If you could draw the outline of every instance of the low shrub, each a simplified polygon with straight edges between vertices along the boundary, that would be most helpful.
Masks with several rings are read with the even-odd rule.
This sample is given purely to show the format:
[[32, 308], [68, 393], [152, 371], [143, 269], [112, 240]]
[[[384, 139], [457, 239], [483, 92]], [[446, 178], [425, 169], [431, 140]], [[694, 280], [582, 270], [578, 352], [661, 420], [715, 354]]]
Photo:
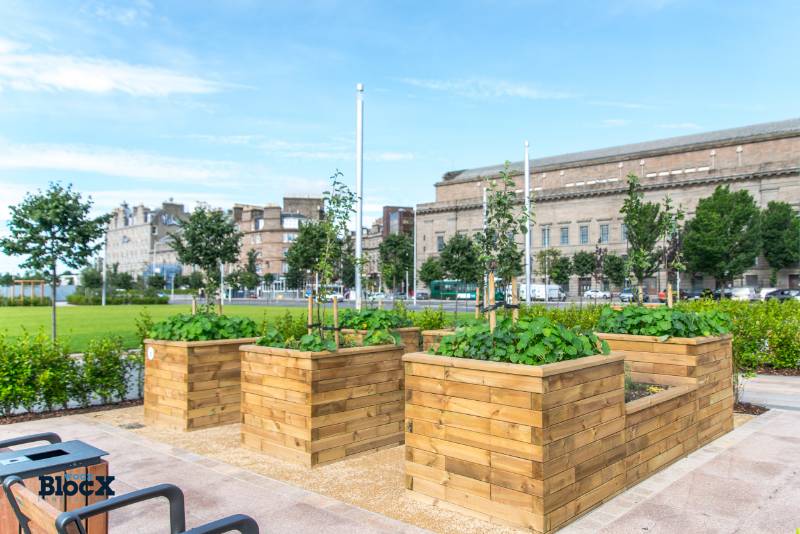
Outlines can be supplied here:
[[36, 306], [51, 306], [52, 304], [50, 297], [32, 297], [26, 296], [21, 298], [19, 297], [4, 297], [0, 296], [0, 307]]
[[[163, 296], [153, 295], [131, 294], [129, 295], [108, 295], [106, 301], [106, 305], [161, 305], [169, 303], [169, 296]], [[84, 295], [75, 293], [67, 296], [67, 303], [75, 305], [98, 305], [102, 304], [102, 297], [97, 295]]]
[[174, 341], [203, 341], [257, 337], [260, 333], [257, 325], [253, 320], [245, 317], [218, 315], [211, 313], [205, 313], [196, 315], [186, 314], [179, 314], [172, 316], [161, 322], [154, 324], [148, 336], [152, 339]]
[[308, 328], [307, 323], [307, 319], [305, 313], [301, 314], [292, 314], [290, 311], [286, 310], [283, 315], [278, 317], [271, 322], [266, 319], [266, 313], [261, 325], [261, 335], [266, 334], [271, 327], [279, 332], [283, 339], [294, 338], [298, 339], [307, 333]]
[[546, 317], [537, 317], [530, 319], [522, 319], [515, 323], [506, 318], [499, 320], [494, 332], [490, 331], [488, 322], [477, 322], [458, 328], [453, 335], [443, 337], [438, 347], [429, 351], [434, 354], [474, 359], [535, 365], [551, 363], [609, 352], [608, 345], [596, 337], [591, 331], [568, 327], [554, 322]]
[[561, 324], [569, 328], [577, 327], [586, 330], [593, 330], [599, 322], [601, 311], [607, 307], [600, 305], [553, 307], [549, 307], [542, 305], [532, 305], [530, 306], [522, 305], [520, 309], [520, 317], [524, 319], [531, 319], [537, 317], [546, 317], [556, 323]]
[[663, 337], [680, 337], [685, 338], [720, 335], [729, 332], [731, 328], [731, 323], [729, 315], [716, 309], [711, 309], [700, 311], [686, 311], [679, 309], [663, 307], [654, 308], [639, 306], [627, 306], [616, 311], [610, 307], [603, 308], [597, 326], [598, 332]]
[[426, 308], [420, 311], [410, 313], [410, 316], [413, 326], [420, 328], [422, 330], [436, 330], [444, 328], [450, 325], [450, 322], [445, 318], [445, 314], [441, 306], [438, 309]]
[[362, 310], [343, 309], [339, 316], [339, 326], [342, 328], [360, 330], [376, 330], [391, 329], [414, 326], [405, 309], [401, 312], [395, 310], [369, 309]]
[[81, 368], [80, 378], [86, 390], [100, 397], [103, 403], [107, 403], [124, 399], [128, 389], [128, 374], [135, 364], [136, 359], [131, 359], [123, 348], [121, 338], [103, 338], [90, 341], [86, 351], [83, 356], [83, 364]]

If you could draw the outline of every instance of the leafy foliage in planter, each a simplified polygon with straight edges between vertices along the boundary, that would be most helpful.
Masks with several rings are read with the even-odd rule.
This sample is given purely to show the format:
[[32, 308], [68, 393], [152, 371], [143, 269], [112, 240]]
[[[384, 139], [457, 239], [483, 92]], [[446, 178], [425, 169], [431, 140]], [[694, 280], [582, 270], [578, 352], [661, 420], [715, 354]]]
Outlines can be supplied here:
[[408, 316], [404, 309], [398, 310], [367, 309], [359, 311], [352, 309], [345, 309], [340, 313], [339, 320], [339, 325], [343, 328], [359, 330], [380, 330], [400, 328], [413, 326], [413, 322]]
[[[325, 351], [334, 352], [338, 349], [334, 340], [329, 338], [322, 338], [316, 331], [310, 334], [306, 333], [299, 336], [285, 336], [283, 332], [276, 327], [272, 326], [267, 328], [257, 344], [262, 346], [293, 349], [302, 351], [319, 352]], [[398, 336], [385, 329], [369, 330], [363, 338], [362, 346], [374, 346], [398, 343]], [[352, 337], [344, 336], [343, 347], [358, 346]]]
[[536, 365], [574, 359], [609, 352], [608, 345], [596, 337], [593, 333], [575, 328], [571, 329], [556, 323], [545, 317], [539, 317], [531, 319], [522, 319], [515, 323], [508, 319], [500, 320], [494, 332], [490, 332], [488, 324], [484, 322], [477, 322], [460, 328], [452, 335], [443, 338], [437, 349], [431, 349], [431, 353], [441, 355], [492, 361]]
[[449, 326], [449, 321], [445, 318], [445, 314], [441, 306], [437, 309], [427, 308], [417, 312], [411, 312], [411, 318], [413, 326], [420, 328], [422, 330], [437, 330]]
[[242, 317], [219, 315], [211, 313], [193, 315], [189, 314], [180, 314], [172, 316], [165, 320], [154, 325], [150, 332], [151, 339], [174, 341], [201, 341], [231, 339], [255, 337], [259, 336], [259, 329], [255, 322], [248, 318]]
[[601, 312], [605, 306], [598, 305], [555, 307], [548, 307], [541, 305], [534, 305], [528, 306], [522, 305], [520, 312], [520, 317], [527, 319], [532, 319], [536, 317], [546, 317], [555, 322], [563, 325], [569, 328], [578, 327], [584, 330], [594, 330], [599, 320]]
[[615, 310], [609, 307], [604, 308], [601, 313], [597, 328], [599, 332], [662, 337], [680, 337], [685, 338], [721, 335], [729, 332], [731, 328], [730, 317], [725, 313], [715, 309], [711, 309], [701, 312], [689, 312], [664, 307], [652, 308], [637, 306], [627, 306], [620, 310]]

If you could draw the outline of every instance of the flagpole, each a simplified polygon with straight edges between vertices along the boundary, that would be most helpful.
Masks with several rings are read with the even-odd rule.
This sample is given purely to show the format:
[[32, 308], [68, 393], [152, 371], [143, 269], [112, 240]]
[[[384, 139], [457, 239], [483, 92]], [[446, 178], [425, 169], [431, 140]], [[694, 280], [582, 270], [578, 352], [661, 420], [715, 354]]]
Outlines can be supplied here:
[[356, 107], [356, 180], [357, 214], [356, 234], [355, 253], [357, 261], [357, 266], [355, 274], [356, 309], [360, 310], [362, 306], [362, 285], [360, 263], [362, 255], [363, 202], [363, 119], [364, 109], [363, 96], [364, 86], [361, 82], [357, 84]]
[[525, 246], [525, 265], [526, 287], [526, 304], [530, 306], [531, 300], [531, 232], [530, 209], [530, 176], [529, 153], [529, 143], [526, 139], [524, 143], [524, 181], [525, 209], [527, 217], [526, 223]]

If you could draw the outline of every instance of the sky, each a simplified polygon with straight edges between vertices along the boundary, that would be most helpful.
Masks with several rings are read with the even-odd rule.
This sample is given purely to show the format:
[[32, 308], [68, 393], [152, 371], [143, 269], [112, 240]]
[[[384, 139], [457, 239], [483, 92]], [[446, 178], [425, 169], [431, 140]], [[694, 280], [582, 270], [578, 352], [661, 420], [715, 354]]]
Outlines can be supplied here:
[[[156, 206], [170, 197], [192, 208], [198, 201], [229, 208], [235, 203], [280, 203], [284, 195], [319, 195], [337, 168], [354, 189], [356, 83], [365, 83], [364, 196], [366, 225], [386, 205], [413, 205], [434, 200], [434, 184], [446, 171], [522, 160], [524, 139], [530, 140], [532, 158], [591, 149], [800, 116], [800, 31], [800, 1], [609, 0], [605, 1], [404, 1], [314, 0], [298, 1], [0, 0], [0, 232], [5, 232], [10, 206], [53, 181], [69, 183], [94, 201], [96, 212], [108, 211], [123, 202]], [[17, 270], [18, 259], [0, 256], [0, 272]]]

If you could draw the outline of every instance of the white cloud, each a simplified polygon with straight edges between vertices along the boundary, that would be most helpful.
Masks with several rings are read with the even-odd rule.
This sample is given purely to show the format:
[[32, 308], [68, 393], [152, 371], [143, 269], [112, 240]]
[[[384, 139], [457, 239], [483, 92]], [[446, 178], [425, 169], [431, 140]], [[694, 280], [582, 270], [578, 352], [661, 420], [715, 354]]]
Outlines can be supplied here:
[[629, 125], [631, 121], [627, 119], [606, 119], [602, 121], [602, 125], [608, 127], [619, 127]]
[[235, 184], [235, 180], [243, 174], [241, 166], [233, 162], [169, 157], [141, 151], [135, 151], [87, 145], [16, 144], [0, 143], [0, 169], [43, 169], [94, 173], [110, 176], [206, 185], [227, 186]]
[[148, 0], [135, 0], [129, 4], [124, 6], [109, 4], [105, 2], [95, 2], [87, 7], [86, 9], [100, 19], [111, 21], [127, 26], [140, 25], [146, 25], [153, 11], [153, 4]]
[[0, 41], [0, 89], [5, 87], [21, 91], [80, 91], [98, 94], [120, 92], [136, 96], [162, 97], [174, 94], [203, 94], [217, 92], [223, 89], [224, 84], [158, 67], [135, 65], [119, 61], [97, 58], [34, 53], [21, 53], [22, 45], [8, 41]]
[[445, 92], [465, 97], [482, 99], [508, 97], [530, 99], [561, 99], [573, 97], [568, 93], [541, 89], [531, 84], [502, 80], [478, 78], [474, 79], [440, 80], [409, 78], [403, 78], [403, 82], [413, 86], [431, 90]]
[[650, 109], [654, 106], [638, 103], [632, 102], [618, 101], [593, 101], [589, 103], [596, 106], [611, 107], [626, 109]]
[[670, 129], [698, 130], [703, 127], [693, 122], [681, 122], [679, 123], [669, 123], [655, 125], [659, 128]]

